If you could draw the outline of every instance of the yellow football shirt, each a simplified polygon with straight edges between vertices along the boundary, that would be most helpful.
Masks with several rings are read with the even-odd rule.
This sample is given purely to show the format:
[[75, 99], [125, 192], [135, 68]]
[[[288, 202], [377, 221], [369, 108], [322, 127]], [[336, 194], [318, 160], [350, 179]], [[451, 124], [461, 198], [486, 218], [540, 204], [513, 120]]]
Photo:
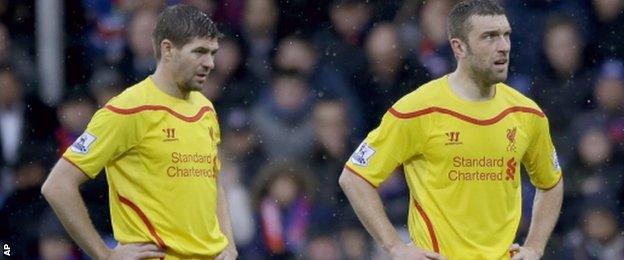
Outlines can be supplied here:
[[550, 136], [547, 118], [535, 103], [505, 84], [497, 84], [494, 98], [481, 102], [472, 102], [461, 99], [452, 92], [446, 76], [428, 83], [400, 99], [384, 116], [379, 127], [371, 131], [346, 164], [346, 168], [357, 174], [376, 187], [386, 179], [397, 166], [403, 166], [411, 197], [409, 205], [408, 226], [412, 240], [418, 247], [437, 252], [452, 259], [509, 259], [508, 250], [514, 240], [521, 216], [521, 179], [519, 175], [520, 162], [524, 165], [533, 185], [542, 189], [548, 189], [556, 185], [561, 177], [561, 172]]
[[165, 249], [167, 259], [186, 258], [209, 258], [215, 256], [227, 246], [228, 240], [221, 231], [217, 217], [217, 180], [220, 166], [217, 156], [217, 146], [220, 141], [219, 127], [213, 105], [201, 93], [191, 92], [189, 98], [185, 100], [169, 96], [155, 86], [149, 77], [109, 101], [105, 107], [97, 111], [86, 130], [64, 154], [64, 158], [82, 170], [87, 175], [93, 179], [104, 167], [109, 187], [110, 209], [115, 239], [121, 243], [148, 242], [154, 243]]

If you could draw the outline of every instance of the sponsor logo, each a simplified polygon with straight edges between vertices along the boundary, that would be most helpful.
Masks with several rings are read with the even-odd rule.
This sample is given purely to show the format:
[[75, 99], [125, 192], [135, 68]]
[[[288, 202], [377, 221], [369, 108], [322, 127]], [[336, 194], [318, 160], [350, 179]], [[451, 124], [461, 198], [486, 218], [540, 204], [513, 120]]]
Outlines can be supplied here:
[[367, 143], [362, 143], [356, 150], [351, 157], [351, 161], [355, 164], [361, 166], [367, 166], [371, 157], [375, 154], [376, 151], [370, 147]]
[[171, 178], [216, 178], [216, 166], [217, 160], [216, 156], [208, 154], [192, 153], [171, 152], [170, 165], [166, 170], [166, 175]]
[[458, 131], [450, 131], [452, 132], [447, 132], [446, 135], [448, 139], [447, 143], [444, 144], [446, 145], [454, 145], [461, 144], [463, 143], [459, 140], [460, 136], [460, 132]]
[[516, 139], [517, 127], [512, 127], [514, 128], [507, 129], [507, 133], [506, 135], [508, 142], [507, 151], [510, 152], [516, 152]]
[[91, 144], [96, 140], [95, 136], [87, 132], [85, 132], [80, 136], [79, 136], [77, 140], [74, 142], [70, 148], [73, 152], [83, 154], [87, 154], [89, 151]]
[[177, 136], [176, 135], [175, 128], [166, 128], [162, 129], [162, 131], [165, 135], [165, 139], [163, 141], [165, 142], [176, 141], [179, 139], [175, 137]]
[[509, 181], [513, 181], [515, 178], [516, 169], [517, 164], [515, 160], [515, 158], [512, 158], [507, 161], [506, 177], [505, 179]]
[[447, 176], [450, 181], [515, 181], [515, 174], [517, 170], [517, 163], [514, 157], [507, 160], [503, 157], [480, 157], [468, 158], [460, 156], [454, 156], [452, 164], [453, 168], [449, 171]]

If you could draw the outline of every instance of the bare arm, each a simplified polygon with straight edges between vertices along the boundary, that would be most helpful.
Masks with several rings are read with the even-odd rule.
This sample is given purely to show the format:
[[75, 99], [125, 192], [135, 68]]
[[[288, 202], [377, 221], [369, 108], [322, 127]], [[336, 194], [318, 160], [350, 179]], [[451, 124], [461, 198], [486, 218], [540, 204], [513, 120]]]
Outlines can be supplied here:
[[532, 217], [529, 232], [523, 247], [535, 249], [540, 256], [543, 255], [547, 242], [554, 228], [559, 217], [563, 198], [563, 178], [552, 188], [547, 190], [537, 189], [533, 205]]
[[224, 251], [219, 255], [217, 259], [234, 259], [237, 257], [238, 253], [237, 253], [232, 231], [231, 222], [228, 203], [224, 186], [224, 184], [218, 181], [218, 196], [217, 215], [221, 230], [225, 235], [229, 241], [228, 245]]
[[416, 248], [413, 244], [407, 245], [402, 241], [396, 230], [389, 220], [385, 212], [379, 195], [376, 189], [367, 182], [347, 169], [343, 169], [339, 181], [341, 187], [346, 195], [358, 217], [368, 231], [379, 244], [388, 252], [392, 255], [393, 259], [432, 259], [442, 259], [438, 254], [431, 252], [426, 252]]
[[79, 186], [89, 179], [82, 171], [64, 159], [60, 159], [51, 172], [49, 176], [43, 185], [41, 191], [43, 195], [52, 207], [61, 222], [67, 231], [77, 244], [90, 256], [96, 259], [104, 259], [110, 254], [110, 250], [95, 229], [88, 215], [88, 213], [79, 191]]
[[340, 185], [358, 217], [368, 231], [379, 244], [388, 252], [393, 246], [403, 244], [403, 242], [393, 226], [390, 222], [385, 212], [379, 195], [376, 189], [360, 177], [346, 169], [342, 173], [339, 180]]
[[89, 179], [81, 170], [64, 159], [60, 159], [55, 166], [47, 179], [44, 183], [41, 190], [43, 195], [52, 207], [61, 222], [69, 234], [80, 247], [90, 256], [95, 259], [124, 259], [129, 258], [133, 259], [154, 258], [163, 257], [166, 255], [155, 244], [149, 243], [131, 243], [123, 245], [119, 245], [114, 249], [109, 249], [95, 229], [90, 219], [83, 200], [79, 191], [79, 186]]

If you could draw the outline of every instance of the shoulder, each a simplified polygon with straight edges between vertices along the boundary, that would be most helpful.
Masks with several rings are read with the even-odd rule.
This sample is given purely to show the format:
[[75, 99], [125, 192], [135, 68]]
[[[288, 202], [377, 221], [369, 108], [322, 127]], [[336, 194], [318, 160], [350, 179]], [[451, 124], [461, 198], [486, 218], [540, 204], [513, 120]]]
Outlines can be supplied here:
[[419, 112], [436, 105], [444, 95], [443, 90], [445, 81], [442, 77], [428, 82], [422, 85], [415, 90], [407, 94], [400, 99], [390, 108], [390, 112], [396, 115], [415, 113]]
[[542, 110], [536, 102], [530, 98], [526, 96], [517, 90], [508, 85], [500, 82], [497, 86], [497, 91], [498, 91], [497, 95], [501, 95], [506, 101], [516, 107], [524, 107], [532, 109], [537, 111], [543, 114]]
[[126, 89], [122, 92], [108, 101], [105, 107], [128, 108], [136, 107], [146, 103], [149, 93], [148, 83], [144, 80]]
[[194, 91], [189, 94], [191, 95], [190, 97], [193, 101], [196, 104], [201, 107], [207, 107], [213, 110], [215, 109], [214, 104], [200, 92], [198, 91]]
[[507, 85], [499, 82], [498, 89], [500, 96], [505, 99], [508, 107], [504, 112], [523, 112], [520, 114], [525, 115], [526, 121], [524, 121], [527, 126], [531, 126], [538, 129], [548, 128], [548, 124], [549, 125], [547, 116], [535, 101], [524, 95], [518, 91]]

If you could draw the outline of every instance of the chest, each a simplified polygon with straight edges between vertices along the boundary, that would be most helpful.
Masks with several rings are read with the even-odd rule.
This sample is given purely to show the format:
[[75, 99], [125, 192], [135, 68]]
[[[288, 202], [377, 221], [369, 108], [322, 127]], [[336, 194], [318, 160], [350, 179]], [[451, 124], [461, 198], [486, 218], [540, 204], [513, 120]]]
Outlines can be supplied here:
[[424, 155], [434, 159], [448, 158], [456, 156], [485, 157], [497, 158], [502, 156], [507, 157], [514, 157], [519, 160], [525, 152], [530, 143], [530, 133], [522, 117], [512, 115], [499, 120], [476, 120], [472, 118], [464, 118], [460, 119], [454, 118], [440, 118], [432, 120], [432, 126], [424, 150]]
[[135, 150], [139, 153], [141, 158], [148, 164], [153, 167], [166, 169], [167, 175], [173, 175], [200, 172], [212, 175], [211, 170], [215, 168], [217, 153], [217, 145], [219, 138], [219, 131], [216, 116], [211, 111], [195, 121], [190, 122], [168, 115], [152, 118], [147, 120], [146, 125], [149, 125], [141, 141]]

